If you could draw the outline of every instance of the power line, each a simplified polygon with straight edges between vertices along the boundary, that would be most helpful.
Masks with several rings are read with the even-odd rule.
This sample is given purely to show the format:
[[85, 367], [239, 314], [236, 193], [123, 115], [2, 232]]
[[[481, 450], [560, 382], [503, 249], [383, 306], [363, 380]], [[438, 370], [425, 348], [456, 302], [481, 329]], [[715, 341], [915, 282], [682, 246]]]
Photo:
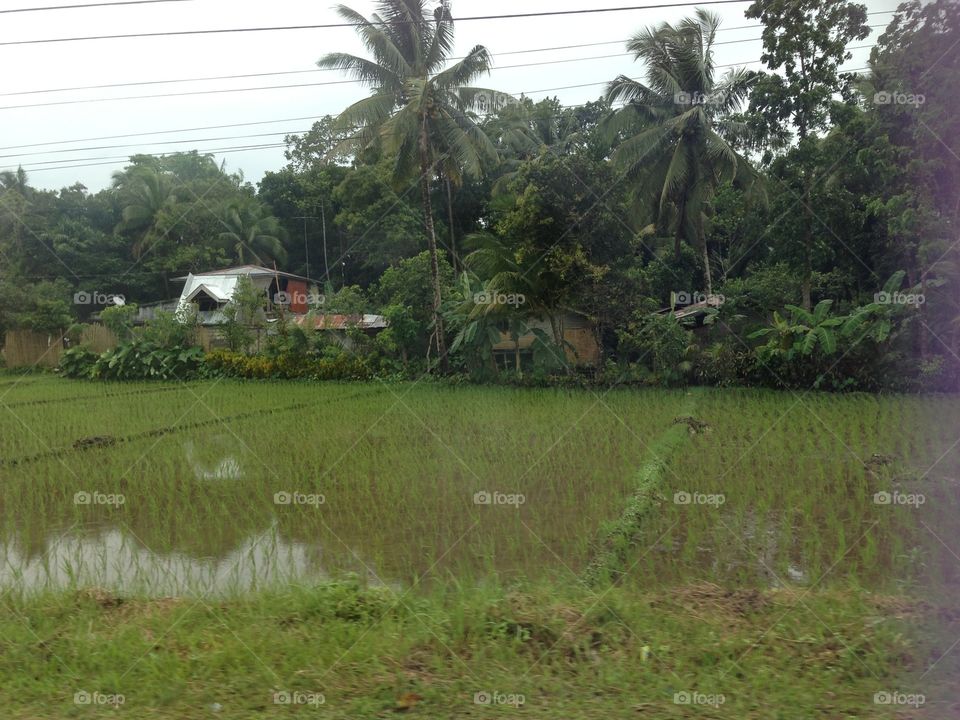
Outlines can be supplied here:
[[227, 89], [215, 89], [132, 96], [123, 96], [108, 98], [93, 98], [57, 101], [7, 106], [0, 106], [0, 111], [6, 110], [69, 105], [148, 99], [210, 95], [229, 93], [325, 86], [352, 84], [359, 82], [354, 80], [341, 80], [315, 83], [300, 83], [281, 85], [274, 85]]
[[[189, 132], [208, 129], [217, 129], [276, 123], [281, 122], [316, 119], [316, 115], [298, 118], [283, 119], [272, 121], [260, 121], [164, 131], [158, 131], [73, 140], [4, 147], [0, 150], [20, 149], [26, 147], [39, 147], [56, 144], [68, 144], [79, 142], [139, 137], [177, 132]], [[208, 138], [193, 138], [184, 140], [162, 141], [154, 143], [147, 143], [147, 145], [163, 145], [251, 138], [306, 133], [310, 130], [301, 130]], [[0, 155], [0, 158], [71, 153], [102, 149], [110, 149], [128, 147], [140, 147], [142, 144], [121, 144], [95, 147], [73, 148], [17, 154]], [[522, 95], [604, 85], [609, 81], [596, 82], [525, 91], [506, 94]], [[717, 64], [716, 68], [735, 67], [763, 62], [758, 60], [744, 63]], [[83, 160], [123, 159], [129, 156], [114, 156], [114, 158], [71, 158], [67, 162]], [[569, 62], [596, 58], [577, 58], [552, 62]], [[863, 45], [848, 48], [852, 50], [869, 48], [873, 45]], [[63, 161], [36, 162], [32, 165], [51, 164]], [[855, 68], [843, 72], [856, 72], [869, 68]], [[82, 165], [69, 165], [62, 168], [85, 167]], [[517, 66], [534, 65], [543, 63], [531, 63]], [[602, 57], [616, 57], [614, 56], [598, 56]]]
[[[323, 115], [314, 115], [272, 120], [251, 121], [240, 123], [233, 123], [161, 130], [91, 137], [23, 144], [8, 146], [0, 146], [0, 151], [27, 148], [69, 144], [84, 142], [90, 142], [177, 133], [194, 132], [199, 131], [273, 124], [284, 122], [296, 122], [322, 119]], [[748, 64], [755, 64], [762, 61], [750, 61], [743, 63], [736, 63], [714, 66], [717, 67], [733, 67]], [[857, 46], [849, 49], [861, 49], [872, 46]]]
[[[56, 93], [89, 90], [185, 83], [305, 74], [324, 72], [339, 72], [338, 68], [312, 68], [308, 69], [252, 73], [146, 81], [104, 84], [0, 93], [0, 97]], [[629, 39], [502, 52], [495, 53], [496, 57], [511, 55], [525, 54], [627, 43]], [[577, 60], [588, 60], [632, 55], [628, 52], [601, 56], [529, 63], [529, 66], [571, 62]], [[749, 38], [736, 40], [715, 42], [713, 46], [751, 42], [760, 42], [763, 38]], [[493, 67], [493, 70], [507, 69], [524, 65]], [[751, 29], [761, 27], [757, 25], [731, 29]], [[870, 25], [871, 29], [886, 27], [885, 25]], [[464, 57], [451, 57], [451, 61], [462, 60]], [[31, 106], [10, 106], [16, 108]]]
[[[545, 92], [551, 92], [570, 89], [598, 86], [607, 84], [610, 81], [602, 81], [600, 82], [588, 83], [549, 88], [525, 91], [523, 94], [529, 94]], [[848, 73], [863, 71], [870, 68], [864, 67], [865, 68], [839, 69], [839, 72]], [[737, 63], [726, 65], [718, 65], [714, 67], [731, 67], [757, 63], [763, 61], [754, 61], [751, 63]], [[635, 80], [641, 79], [639, 78], [632, 78]]]
[[[49, 38], [0, 42], [0, 46], [27, 45], [83, 41], [203, 35], [304, 30], [359, 27], [357, 23], [326, 23], [324, 24], [280, 26], [174, 31], [88, 36], [80, 36], [61, 38]], [[552, 16], [566, 16], [656, 9], [694, 7], [709, 5], [742, 4], [753, 0], [703, 0], [699, 2], [677, 3], [665, 3], [649, 5], [580, 9], [575, 10], [469, 16], [454, 19], [455, 23], [475, 21], [532, 18]], [[422, 21], [412, 20], [408, 21], [393, 21], [390, 25], [409, 24], [417, 24]], [[439, 21], [426, 17], [423, 22], [435, 23]]]
[[24, 148], [98, 141], [166, 134], [228, 128], [241, 127], [311, 120], [319, 120], [322, 116], [303, 116], [305, 117], [287, 118], [275, 120], [254, 121], [248, 122], [195, 127], [122, 134], [69, 140], [51, 141], [39, 143], [0, 147], [0, 150], [7, 150]]
[[[130, 155], [120, 155], [118, 156], [110, 156], [83, 158], [75, 158], [69, 162], [95, 161], [105, 160], [109, 162], [92, 162], [87, 164], [65, 165], [58, 165], [54, 167], [35, 167], [39, 165], [51, 165], [64, 162], [63, 160], [45, 161], [26, 166], [29, 173], [85, 167], [89, 167], [97, 165], [115, 165], [130, 161]], [[286, 147], [286, 143], [270, 143], [239, 146], [233, 146], [222, 148], [213, 148], [195, 151], [200, 154], [211, 154], [215, 153], [224, 154], [239, 152]], [[162, 157], [166, 154], [142, 153], [156, 157]]]
[[181, 2], [189, 2], [193, 0], [119, 0], [121, 1], [106, 3], [90, 3], [71, 5], [48, 6], [20, 8], [0, 10], [0, 14], [22, 13], [46, 11], [65, 10], [122, 6], [140, 5]]
[[[8, 92], [0, 93], [0, 97], [86, 90], [165, 84], [248, 78], [322, 72], [339, 72], [338, 68], [312, 68], [306, 69], [214, 76], [119, 83], [46, 89]], [[501, 52], [494, 54], [498, 56], [524, 54], [616, 44], [625, 44], [628, 39], [610, 41]], [[464, 57], [450, 57], [451, 61], [462, 60]]]
[[[161, 145], [182, 144], [252, 138], [263, 137], [296, 135], [308, 133], [309, 129], [304, 130], [294, 130], [281, 132], [261, 133], [218, 137], [196, 138], [145, 143], [152, 146]], [[135, 147], [143, 147], [144, 143], [135, 143], [133, 144], [121, 144], [40, 151], [25, 153], [1, 155], [0, 158], [23, 157], [81, 152], [97, 150], [115, 149]]]
[[[86, 98], [4, 106], [0, 106], [0, 111], [32, 108], [134, 100], [197, 96], [230, 93], [329, 86], [349, 84], [362, 84], [361, 80], [339, 80], [313, 83], [295, 83], [291, 84], [258, 86], [239, 88], [213, 89], [142, 95], [99, 98]], [[507, 65], [493, 68], [491, 70], [499, 70], [587, 61], [630, 56], [632, 52], [614, 54]], [[748, 42], [760, 42], [761, 37], [718, 42], [713, 45], [724, 45]], [[754, 64], [761, 61], [750, 61], [731, 65], [743, 65]], [[859, 49], [872, 46], [861, 46], [848, 49]]]
[[[116, 83], [8, 92], [0, 93], [0, 97], [86, 90], [166, 84], [260, 77], [323, 72], [337, 72], [337, 68], [312, 68], [308, 69], [252, 73], [201, 77]], [[524, 54], [628, 43], [630, 38], [616, 40], [509, 51], [495, 52], [494, 56]], [[724, 32], [763, 28], [760, 24], [720, 28], [716, 32]], [[890, 14], [894, 10], [870, 12], [866, 15]], [[450, 60], [463, 60], [464, 56], [450, 57]], [[885, 25], [870, 25], [871, 29], [886, 27]], [[728, 44], [732, 41], [721, 41], [713, 45]], [[187, 0], [163, 0], [167, 1], [189, 1]]]
[[[66, 160], [41, 161], [27, 166], [31, 173], [49, 170], [70, 169], [119, 164], [115, 161], [129, 161], [130, 155], [84, 158], [73, 158]], [[206, 153], [227, 153], [254, 150], [287, 147], [287, 143], [275, 143], [223, 148], [214, 148], [197, 152]], [[308, 130], [282, 133], [269, 133], [176, 141], [149, 144], [175, 144], [269, 136], [282, 134], [287, 135], [309, 132]], [[519, 95], [605, 85], [610, 81], [604, 81], [543, 89], [522, 91], [513, 95]], [[102, 148], [73, 148], [66, 150], [53, 151], [49, 153], [34, 153], [39, 155], [100, 149]], [[870, 69], [868, 67], [858, 68], [840, 69], [841, 72], [849, 73], [862, 71]], [[64, 162], [72, 163], [80, 161], [94, 161], [83, 164], [55, 165]], [[237, 125], [265, 124], [278, 121], [260, 121], [256, 123], [246, 123]], [[117, 147], [138, 147], [138, 145], [120, 145], [116, 146], [107, 146], [103, 149]], [[715, 67], [728, 67], [739, 66], [745, 63], [734, 63]], [[579, 107], [579, 105], [560, 106], [567, 109]], [[48, 165], [53, 167], [34, 168], [35, 165]], [[873, 46], [865, 45], [849, 49], [860, 49]], [[207, 129], [217, 128], [221, 126], [211, 126]], [[0, 157], [19, 157], [14, 155]], [[157, 131], [161, 132], [178, 132], [176, 131]], [[102, 160], [109, 162], [98, 162]]]

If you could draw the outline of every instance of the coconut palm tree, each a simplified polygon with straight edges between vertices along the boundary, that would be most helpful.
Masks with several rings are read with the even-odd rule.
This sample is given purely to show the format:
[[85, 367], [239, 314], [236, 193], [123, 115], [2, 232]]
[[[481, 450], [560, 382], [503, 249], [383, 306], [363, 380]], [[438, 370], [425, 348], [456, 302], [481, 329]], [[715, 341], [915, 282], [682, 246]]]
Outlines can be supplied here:
[[119, 190], [123, 204], [118, 230], [135, 232], [136, 238], [131, 249], [134, 258], [139, 260], [147, 249], [156, 232], [157, 221], [162, 211], [176, 200], [173, 190], [173, 185], [169, 175], [146, 168], [142, 168], [130, 173], [117, 172], [114, 176], [114, 186]]
[[718, 15], [698, 9], [694, 18], [685, 19], [675, 26], [666, 23], [640, 31], [628, 43], [628, 49], [646, 64], [646, 84], [622, 75], [607, 85], [607, 101], [626, 104], [611, 115], [606, 125], [610, 135], [623, 138], [612, 157], [636, 184], [638, 201], [644, 205], [643, 213], [653, 219], [656, 229], [672, 233], [678, 255], [682, 241], [687, 241], [702, 253], [707, 293], [713, 292], [704, 225], [711, 212], [711, 203], [718, 185], [726, 181], [749, 187], [757, 177], [747, 161], [735, 151], [728, 140], [749, 137], [745, 126], [729, 119], [747, 97], [753, 74], [743, 69], [730, 70], [721, 78], [717, 77], [712, 48], [720, 21]]
[[518, 102], [511, 103], [495, 115], [488, 118], [482, 126], [500, 153], [500, 176], [494, 185], [494, 192], [502, 192], [516, 176], [519, 168], [524, 162], [537, 159], [547, 153], [567, 154], [579, 139], [578, 129], [572, 121], [574, 117], [564, 113], [558, 100], [550, 99], [534, 104], [530, 98], [523, 98]]
[[372, 59], [341, 53], [327, 54], [317, 62], [320, 67], [343, 70], [372, 89], [371, 95], [345, 109], [339, 116], [339, 126], [356, 130], [348, 141], [356, 151], [373, 147], [394, 160], [394, 178], [399, 182], [418, 174], [433, 283], [434, 339], [443, 370], [448, 368], [441, 310], [441, 288], [431, 200], [431, 183], [439, 173], [456, 185], [461, 184], [464, 174], [477, 175], [485, 163], [496, 158], [495, 148], [476, 123], [472, 110], [500, 94], [471, 86], [476, 79], [490, 71], [491, 59], [486, 48], [477, 44], [457, 63], [444, 69], [453, 47], [454, 27], [449, 0], [441, 0], [431, 14], [423, 0], [380, 0], [370, 20], [346, 6], [339, 6], [338, 13], [353, 25]]
[[265, 258], [282, 262], [287, 257], [282, 242], [283, 231], [277, 218], [265, 214], [263, 207], [258, 204], [241, 201], [231, 203], [225, 207], [221, 221], [227, 229], [220, 233], [220, 238], [235, 254], [240, 264], [244, 263], [246, 258], [245, 251], [259, 264], [264, 264]]

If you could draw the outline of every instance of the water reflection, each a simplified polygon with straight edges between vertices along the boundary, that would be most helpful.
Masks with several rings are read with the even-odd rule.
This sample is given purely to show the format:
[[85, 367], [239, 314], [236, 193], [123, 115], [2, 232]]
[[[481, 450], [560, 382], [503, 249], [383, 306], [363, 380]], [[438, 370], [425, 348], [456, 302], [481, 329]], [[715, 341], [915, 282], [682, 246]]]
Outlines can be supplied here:
[[247, 592], [293, 582], [310, 583], [329, 580], [330, 574], [324, 565], [324, 551], [319, 545], [285, 540], [274, 525], [259, 534], [248, 536], [234, 549], [221, 557], [194, 557], [181, 552], [156, 552], [144, 546], [132, 533], [116, 526], [87, 530], [63, 532], [48, 536], [46, 546], [41, 553], [29, 553], [17, 537], [0, 544], [0, 591], [19, 588], [25, 593], [94, 586], [120, 593], [160, 596], [183, 595], [224, 595]]
[[183, 443], [184, 452], [188, 461], [192, 467], [195, 477], [199, 480], [237, 480], [242, 478], [242, 469], [237, 457], [240, 453], [238, 448], [234, 447], [239, 444], [234, 437], [224, 435], [211, 437], [209, 442], [197, 446], [192, 440], [188, 440]]

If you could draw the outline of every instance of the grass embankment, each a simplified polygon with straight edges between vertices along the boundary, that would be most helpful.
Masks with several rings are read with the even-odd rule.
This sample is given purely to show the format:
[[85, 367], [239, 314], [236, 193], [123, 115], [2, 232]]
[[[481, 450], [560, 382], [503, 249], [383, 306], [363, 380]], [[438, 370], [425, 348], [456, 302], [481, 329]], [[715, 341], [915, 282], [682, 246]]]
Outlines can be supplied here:
[[647, 450], [648, 457], [636, 475], [634, 492], [620, 518], [605, 529], [600, 549], [585, 573], [586, 582], [591, 585], [602, 585], [619, 580], [633, 568], [631, 562], [637, 553], [636, 546], [644, 528], [645, 519], [657, 511], [663, 500], [667, 484], [666, 474], [668, 470], [671, 457], [685, 442], [699, 421], [693, 419], [691, 414], [696, 404], [694, 398], [690, 398], [682, 405], [685, 413], [674, 420], [674, 424]]
[[[896, 678], [909, 654], [897, 621], [883, 618], [910, 610], [884, 597], [838, 591], [728, 590], [707, 584], [639, 592], [618, 586], [595, 592], [574, 582], [507, 591], [499, 588], [439, 590], [426, 596], [341, 584], [261, 594], [225, 603], [187, 599], [127, 600], [96, 592], [51, 595], [14, 605], [0, 615], [0, 697], [6, 718], [90, 717], [107, 713], [141, 718], [286, 717], [295, 711], [336, 718], [391, 717], [396, 711], [429, 718], [524, 716], [550, 718], [696, 717], [777, 718], [886, 717], [887, 708], [873, 704], [874, 693], [897, 687]], [[701, 704], [675, 703], [687, 693]]]

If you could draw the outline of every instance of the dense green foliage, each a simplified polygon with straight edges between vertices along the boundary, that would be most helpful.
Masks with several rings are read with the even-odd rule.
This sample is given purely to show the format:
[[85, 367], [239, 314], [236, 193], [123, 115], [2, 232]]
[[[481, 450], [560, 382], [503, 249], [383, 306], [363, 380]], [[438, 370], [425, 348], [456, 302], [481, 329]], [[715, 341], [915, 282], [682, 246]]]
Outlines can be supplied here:
[[[951, 144], [960, 134], [960, 61], [954, 39], [960, 28], [960, 12], [954, 0], [904, 3], [872, 51], [869, 71], [855, 75], [840, 72], [852, 42], [864, 37], [864, 7], [848, 0], [800, 3], [756, 0], [746, 13], [763, 24], [765, 71], [719, 70], [712, 59], [718, 20], [704, 11], [682, 22], [639, 29], [628, 44], [644, 80], [616, 77], [601, 100], [567, 108], [555, 97], [536, 102], [473, 87], [492, 61], [482, 45], [451, 66], [454, 25], [449, 3], [385, 0], [370, 19], [346, 10], [371, 58], [329, 53], [320, 64], [344, 70], [371, 86], [372, 95], [288, 142], [288, 167], [267, 174], [256, 189], [197, 153], [133, 157], [110, 188], [91, 195], [81, 184], [55, 191], [38, 191], [23, 172], [0, 175], [0, 329], [27, 328], [55, 335], [102, 309], [112, 294], [141, 305], [177, 296], [176, 276], [233, 263], [258, 262], [317, 278], [328, 286], [326, 312], [379, 313], [389, 318], [389, 330], [355, 348], [377, 371], [415, 375], [446, 370], [513, 382], [532, 372], [561, 378], [569, 373], [563, 318], [571, 310], [588, 319], [602, 354], [598, 376], [656, 383], [762, 384], [788, 388], [955, 390], [960, 379], [958, 256], [960, 161]], [[725, 301], [713, 312], [678, 323], [668, 311], [715, 293]], [[532, 333], [537, 336], [524, 357], [496, 357], [494, 345]], [[231, 349], [247, 349], [250, 328], [234, 322], [227, 330]], [[129, 335], [124, 315], [108, 309], [102, 320]], [[522, 295], [523, 303], [489, 304], [483, 298]]]
[[201, 371], [204, 359], [203, 351], [197, 346], [178, 346], [166, 347], [142, 338], [137, 338], [97, 355], [82, 347], [67, 349], [61, 357], [60, 369], [66, 377], [106, 380], [181, 380], [196, 377]]

